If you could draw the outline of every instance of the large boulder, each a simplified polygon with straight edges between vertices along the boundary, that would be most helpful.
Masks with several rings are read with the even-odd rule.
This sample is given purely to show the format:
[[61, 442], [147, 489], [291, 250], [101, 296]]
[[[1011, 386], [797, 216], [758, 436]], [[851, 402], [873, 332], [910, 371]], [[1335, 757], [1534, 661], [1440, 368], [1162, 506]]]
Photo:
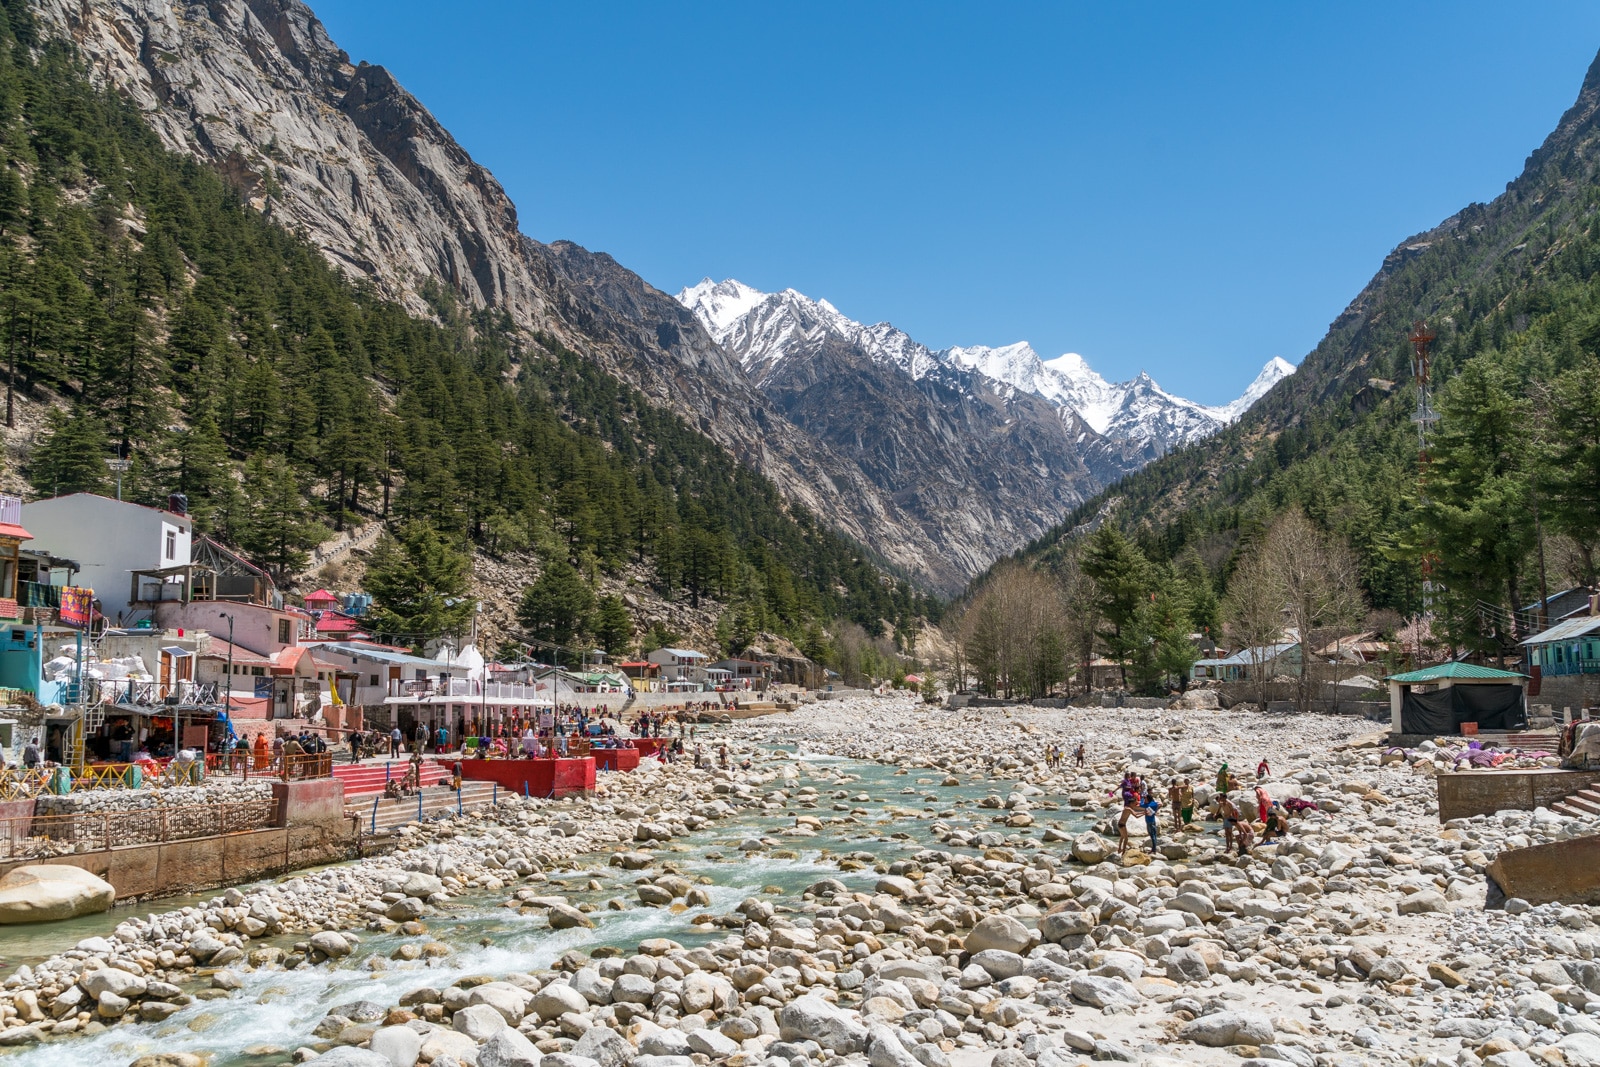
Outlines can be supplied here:
[[1179, 1038], [1210, 1047], [1223, 1047], [1235, 1045], [1259, 1045], [1271, 1042], [1275, 1036], [1272, 1024], [1263, 1014], [1244, 1011], [1224, 1011], [1201, 1016], [1184, 1025], [1179, 1032]]
[[964, 947], [970, 954], [992, 949], [1021, 954], [1027, 951], [1033, 940], [1027, 928], [1018, 920], [1005, 914], [991, 914], [979, 921], [965, 939]]
[[531, 1041], [520, 1032], [509, 1027], [499, 1031], [489, 1038], [478, 1051], [477, 1060], [478, 1067], [540, 1067], [541, 1055]]
[[1107, 859], [1113, 853], [1113, 847], [1110, 842], [1093, 832], [1085, 832], [1074, 839], [1071, 848], [1072, 855], [1077, 861], [1091, 865], [1097, 864]]
[[116, 891], [112, 885], [90, 872], [77, 867], [64, 865], [32, 865], [15, 868], [0, 879], [0, 925], [52, 921], [107, 911], [115, 899]]
[[779, 1015], [779, 1035], [782, 1040], [794, 1042], [814, 1040], [823, 1048], [845, 1055], [864, 1051], [868, 1035], [867, 1029], [839, 1008], [818, 996], [808, 994], [797, 998], [784, 1006]]

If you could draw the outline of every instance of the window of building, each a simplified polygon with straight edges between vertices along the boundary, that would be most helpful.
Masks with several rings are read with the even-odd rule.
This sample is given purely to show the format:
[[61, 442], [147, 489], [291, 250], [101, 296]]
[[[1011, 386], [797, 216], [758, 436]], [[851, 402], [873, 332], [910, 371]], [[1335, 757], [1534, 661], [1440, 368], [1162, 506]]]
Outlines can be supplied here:
[[278, 643], [288, 644], [292, 639], [291, 620], [287, 619], [280, 619], [278, 622]]
[[172, 530], [167, 530], [165, 536], [165, 558], [170, 561], [176, 559], [176, 532]]
[[260, 666], [255, 666], [251, 668], [251, 674], [254, 676], [265, 676], [265, 669]]
[[375, 674], [370, 676], [370, 680], [369, 684], [372, 686], [376, 686], [379, 685], [379, 676]]

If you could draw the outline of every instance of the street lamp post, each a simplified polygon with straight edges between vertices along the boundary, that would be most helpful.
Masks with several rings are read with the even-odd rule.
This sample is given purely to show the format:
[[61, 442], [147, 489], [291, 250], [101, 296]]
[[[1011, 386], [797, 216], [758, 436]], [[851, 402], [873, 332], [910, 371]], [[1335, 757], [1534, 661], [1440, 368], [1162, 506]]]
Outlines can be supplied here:
[[231, 730], [231, 697], [233, 654], [234, 615], [230, 613], [220, 613], [220, 617], [228, 621], [228, 641], [229, 645], [225, 681], [225, 713], [229, 720]]
[[130, 469], [132, 464], [130, 459], [118, 457], [105, 460], [108, 468], [116, 474], [116, 500], [122, 501], [122, 484], [123, 474]]

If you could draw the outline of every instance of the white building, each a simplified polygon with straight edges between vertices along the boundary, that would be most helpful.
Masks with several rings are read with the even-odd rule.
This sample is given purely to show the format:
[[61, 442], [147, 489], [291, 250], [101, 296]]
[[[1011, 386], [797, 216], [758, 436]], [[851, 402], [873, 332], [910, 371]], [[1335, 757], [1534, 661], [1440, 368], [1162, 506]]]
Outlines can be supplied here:
[[[101, 611], [112, 625], [130, 625], [149, 611], [136, 605], [187, 598], [193, 533], [191, 519], [187, 515], [86, 493], [78, 493], [23, 504], [22, 521], [34, 538], [31, 546], [77, 563], [76, 584], [93, 589]], [[166, 573], [134, 576], [137, 571]]]
[[709, 678], [707, 667], [709, 656], [694, 650], [668, 647], [657, 649], [648, 653], [645, 658], [648, 662], [659, 665], [660, 670], [659, 677], [664, 686], [671, 688], [681, 688], [687, 685], [704, 686]]

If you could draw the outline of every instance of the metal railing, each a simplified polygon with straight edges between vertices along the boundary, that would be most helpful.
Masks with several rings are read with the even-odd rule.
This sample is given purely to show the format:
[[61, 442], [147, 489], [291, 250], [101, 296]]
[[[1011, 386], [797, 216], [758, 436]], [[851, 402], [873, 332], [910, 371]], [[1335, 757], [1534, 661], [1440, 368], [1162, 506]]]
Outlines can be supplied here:
[[193, 805], [157, 805], [137, 809], [25, 815], [0, 818], [0, 861], [100, 851], [126, 846], [161, 843], [263, 829], [277, 824], [277, 802], [273, 798], [264, 800]]
[[218, 685], [213, 682], [201, 683], [190, 680], [179, 680], [165, 683], [157, 682], [122, 681], [111, 683], [114, 703], [119, 706], [153, 707], [164, 704], [174, 698], [178, 705], [211, 705], [219, 703]]
[[537, 684], [510, 682], [483, 682], [466, 679], [397, 680], [389, 682], [389, 696], [412, 697], [483, 698], [495, 700], [536, 701], [542, 691], [548, 696], [549, 690], [542, 690]]

